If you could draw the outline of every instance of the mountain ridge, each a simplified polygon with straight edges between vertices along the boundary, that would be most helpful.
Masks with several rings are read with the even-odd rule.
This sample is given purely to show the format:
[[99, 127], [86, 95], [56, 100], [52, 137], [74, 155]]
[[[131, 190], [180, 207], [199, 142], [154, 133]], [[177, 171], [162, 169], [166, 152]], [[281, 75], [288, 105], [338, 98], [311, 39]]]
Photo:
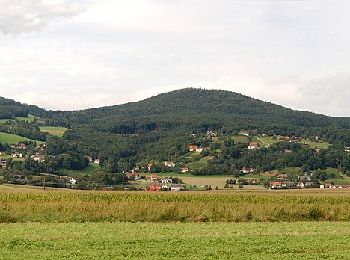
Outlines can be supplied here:
[[137, 121], [150, 121], [165, 125], [170, 123], [170, 127], [179, 124], [188, 124], [193, 121], [197, 121], [203, 124], [207, 123], [216, 125], [221, 127], [227, 124], [232, 125], [233, 120], [245, 127], [246, 123], [252, 124], [252, 127], [260, 127], [266, 124], [284, 126], [313, 127], [327, 127], [331, 126], [350, 129], [350, 117], [334, 117], [307, 111], [300, 111], [237, 93], [225, 90], [212, 90], [196, 88], [185, 88], [156, 95], [137, 102], [129, 102], [124, 104], [108, 106], [72, 111], [54, 111], [48, 110], [32, 105], [23, 104], [10, 99], [0, 98], [0, 118], [19, 116], [23, 116], [25, 113], [54, 120], [59, 124], [64, 122], [72, 126], [81, 124], [92, 123], [101, 123], [101, 121], [108, 121], [109, 128], [113, 128], [113, 122], [116, 124], [123, 122], [132, 120]]

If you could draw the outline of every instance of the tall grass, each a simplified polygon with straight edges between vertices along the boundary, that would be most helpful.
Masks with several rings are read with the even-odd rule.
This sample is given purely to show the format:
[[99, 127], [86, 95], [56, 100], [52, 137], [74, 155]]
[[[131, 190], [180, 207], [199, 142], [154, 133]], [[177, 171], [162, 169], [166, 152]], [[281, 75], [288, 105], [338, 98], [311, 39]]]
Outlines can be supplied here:
[[329, 196], [323, 195], [269, 194], [227, 194], [181, 193], [177, 194], [167, 193], [136, 193], [128, 192], [124, 193], [100, 192], [59, 192], [38, 193], [32, 192], [13, 193], [0, 193], [0, 222], [86, 222], [117, 221], [140, 222], [146, 221], [151, 222], [167, 222], [171, 221], [192, 222], [247, 222], [253, 221], [264, 222], [285, 221], [289, 222], [311, 220], [344, 221], [350, 221], [350, 195], [344, 194]]

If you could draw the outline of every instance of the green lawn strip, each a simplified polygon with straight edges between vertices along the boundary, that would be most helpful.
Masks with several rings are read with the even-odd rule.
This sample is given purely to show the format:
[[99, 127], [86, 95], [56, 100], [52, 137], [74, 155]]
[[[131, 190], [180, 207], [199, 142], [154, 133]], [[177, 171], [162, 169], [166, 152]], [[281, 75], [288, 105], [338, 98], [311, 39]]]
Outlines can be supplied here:
[[283, 259], [344, 259], [350, 254], [350, 225], [345, 222], [308, 222], [286, 223], [112, 223], [105, 222], [101, 223], [58, 223], [42, 224], [38, 223], [0, 224], [0, 259], [7, 259], [160, 259]]

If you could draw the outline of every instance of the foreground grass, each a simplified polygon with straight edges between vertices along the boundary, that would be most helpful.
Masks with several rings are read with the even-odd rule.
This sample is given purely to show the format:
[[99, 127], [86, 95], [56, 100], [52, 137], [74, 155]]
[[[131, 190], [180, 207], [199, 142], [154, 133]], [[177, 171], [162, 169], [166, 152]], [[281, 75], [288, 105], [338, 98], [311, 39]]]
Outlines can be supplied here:
[[300, 259], [345, 259], [350, 253], [350, 224], [342, 222], [308, 222], [286, 223], [166, 223], [62, 223], [42, 224], [38, 223], [0, 224], [0, 259], [170, 259]]
[[169, 193], [127, 192], [85, 192], [33, 191], [10, 192], [5, 190], [0, 194], [0, 223], [31, 222], [101, 222], [105, 221], [116, 222], [120, 221], [137, 222], [170, 222], [174, 221], [183, 222], [264, 222], [286, 221], [290, 222], [315, 220], [340, 221], [350, 221], [350, 191], [344, 190], [333, 192], [329, 190], [317, 193], [300, 192], [296, 191], [290, 193], [284, 192], [261, 191], [241, 192], [201, 192]]

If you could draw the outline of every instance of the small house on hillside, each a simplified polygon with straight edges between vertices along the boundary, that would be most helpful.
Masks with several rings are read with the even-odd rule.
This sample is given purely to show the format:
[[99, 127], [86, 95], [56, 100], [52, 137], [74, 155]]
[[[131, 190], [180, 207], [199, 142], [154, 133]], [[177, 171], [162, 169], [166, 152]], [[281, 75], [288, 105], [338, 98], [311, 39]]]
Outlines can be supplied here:
[[187, 167], [182, 167], [181, 169], [180, 167], [180, 172], [183, 173], [188, 173], [189, 172], [189, 168]]
[[171, 161], [165, 161], [164, 164], [165, 168], [166, 167], [172, 168], [175, 167], [175, 163]]
[[195, 145], [189, 145], [188, 148], [189, 151], [192, 152], [201, 152], [205, 149], [203, 147]]
[[248, 150], [260, 149], [260, 144], [257, 142], [250, 142], [248, 146]]
[[99, 164], [100, 162], [100, 160], [99, 159], [95, 159], [94, 162], [94, 164]]
[[23, 143], [20, 143], [15, 147], [20, 150], [24, 150], [27, 149], [27, 145]]
[[23, 158], [23, 154], [21, 153], [15, 153], [11, 155], [13, 156], [11, 157], [16, 158]]
[[344, 147], [344, 151], [350, 153], [350, 147]]
[[0, 163], [0, 169], [3, 169], [7, 167], [7, 161], [3, 160], [1, 160]]
[[147, 171], [150, 172], [152, 171], [153, 164], [148, 164], [147, 167]]
[[149, 180], [154, 181], [158, 181], [159, 177], [156, 175], [151, 175], [149, 178]]
[[32, 155], [31, 158], [32, 159], [37, 162], [41, 162], [40, 163], [45, 161], [45, 156], [43, 155], [38, 154], [36, 155]]
[[257, 170], [255, 168], [247, 167], [243, 167], [241, 170], [242, 173], [245, 174], [254, 172]]
[[240, 135], [249, 136], [249, 132], [245, 130], [241, 130], [238, 134]]

